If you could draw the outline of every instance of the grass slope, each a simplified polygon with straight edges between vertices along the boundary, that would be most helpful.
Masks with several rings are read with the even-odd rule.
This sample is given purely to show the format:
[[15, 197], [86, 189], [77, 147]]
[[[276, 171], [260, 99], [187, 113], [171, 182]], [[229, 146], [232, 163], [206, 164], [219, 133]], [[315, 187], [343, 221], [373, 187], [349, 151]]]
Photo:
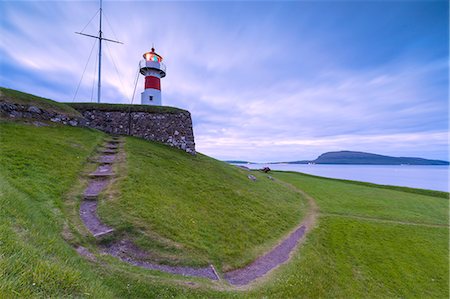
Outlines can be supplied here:
[[[393, 190], [374, 186], [308, 176], [296, 173], [273, 173], [274, 176], [300, 188], [315, 197], [323, 213], [314, 229], [290, 262], [276, 270], [265, 280], [247, 291], [237, 291], [220, 284], [212, 284], [200, 279], [188, 278], [133, 267], [110, 257], [97, 255], [98, 263], [91, 263], [80, 257], [63, 238], [68, 226], [63, 199], [78, 179], [78, 174], [86, 167], [85, 161], [104, 134], [91, 130], [67, 127], [36, 127], [0, 121], [0, 298], [23, 297], [163, 298], [231, 298], [356, 298], [360, 297], [389, 298], [449, 298], [448, 227], [430, 227], [424, 224], [442, 225], [448, 223], [448, 200], [432, 192], [422, 190], [419, 194], [400, 188]], [[220, 163], [203, 156], [192, 160], [174, 149], [134, 139], [127, 139], [128, 171], [135, 182], [120, 181], [120, 190], [150, 198], [150, 204], [141, 205], [142, 199], [127, 198], [137, 209], [127, 211], [124, 222], [130, 224], [145, 222], [160, 225], [161, 232], [152, 227], [133, 227], [132, 230], [149, 229], [169, 237], [173, 229], [165, 232], [165, 220], [177, 229], [187, 224], [187, 219], [180, 225], [176, 223], [177, 214], [164, 211], [163, 205], [154, 201], [163, 199], [178, 212], [186, 210], [197, 218], [193, 221], [221, 222], [209, 217], [209, 213], [220, 215], [220, 206], [214, 206], [218, 211], [204, 209], [192, 210], [193, 202], [173, 201], [183, 198], [183, 192], [188, 193], [195, 189], [200, 206], [205, 205], [205, 199], [225, 198], [230, 190], [239, 190], [242, 197], [249, 179], [240, 180], [234, 177], [242, 175], [239, 170], [229, 171]], [[188, 228], [193, 231], [193, 236], [187, 236], [187, 230], [174, 235], [183, 246], [175, 253], [192, 251], [191, 259], [197, 259], [195, 252], [202, 252], [202, 247], [195, 244], [209, 244], [211, 231], [191, 223]], [[133, 188], [137, 182], [149, 180], [144, 176], [161, 183], [152, 182], [150, 187], [140, 185], [140, 191]], [[199, 179], [221, 183], [216, 190], [206, 183], [196, 184]], [[148, 210], [156, 210], [165, 217], [147, 218]], [[272, 182], [260, 175], [257, 183]], [[132, 173], [131, 166], [139, 166], [140, 170]], [[236, 179], [236, 184], [227, 184], [229, 178]], [[399, 223], [381, 222], [385, 218]], [[227, 252], [217, 259], [225, 261]], [[196, 171], [193, 178], [184, 175]], [[353, 217], [369, 217], [372, 219], [357, 219]], [[416, 225], [401, 223], [413, 221]], [[121, 199], [114, 204], [121, 206]]]
[[[141, 245], [152, 246], [153, 252], [160, 250], [164, 254], [164, 240], [167, 239], [180, 245], [166, 250], [166, 255], [170, 255], [178, 261], [190, 255], [190, 261], [184, 261], [193, 264], [204, 264], [212, 262], [227, 269], [238, 267], [250, 262], [275, 243], [290, 230], [299, 224], [307, 205], [301, 195], [261, 174], [254, 174], [259, 178], [254, 182], [248, 179], [249, 172], [200, 154], [194, 156], [173, 148], [135, 138], [127, 138], [125, 147], [127, 155], [127, 173], [119, 184], [120, 198], [114, 201], [109, 201], [100, 208], [100, 215], [113, 226], [126, 229], [137, 228], [153, 241], [146, 244], [141, 239]], [[154, 247], [159, 243], [159, 248]]]
[[0, 102], [5, 102], [24, 105], [31, 105], [49, 111], [65, 114], [69, 116], [82, 116], [79, 112], [64, 103], [62, 103], [51, 100], [15, 90], [0, 87]]
[[41, 297], [80, 296], [94, 295], [100, 297], [113, 295], [102, 284], [88, 266], [61, 237], [64, 223], [64, 217], [60, 210], [63, 195], [77, 179], [77, 174], [88, 156], [103, 134], [97, 132], [67, 127], [36, 127], [0, 122], [0, 129], [0, 294], [2, 298], [35, 296]]

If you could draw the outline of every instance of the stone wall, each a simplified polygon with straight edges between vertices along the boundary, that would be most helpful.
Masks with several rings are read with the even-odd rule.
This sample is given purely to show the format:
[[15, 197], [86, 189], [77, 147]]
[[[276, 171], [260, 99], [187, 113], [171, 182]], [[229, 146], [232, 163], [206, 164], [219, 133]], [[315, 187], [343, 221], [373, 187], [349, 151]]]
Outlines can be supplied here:
[[179, 110], [171, 112], [123, 111], [118, 111], [90, 108], [84, 108], [74, 107], [82, 114], [86, 121], [86, 126], [100, 130], [111, 134], [128, 135], [139, 137], [149, 140], [156, 141], [181, 149], [192, 154], [196, 154], [191, 116], [189, 112], [184, 110]]
[[[145, 111], [145, 107], [134, 106], [133, 111], [128, 112], [123, 109], [119, 109], [100, 107], [96, 110], [95, 105], [89, 105], [89, 107], [72, 107], [82, 114], [77, 116], [49, 110], [31, 105], [22, 104], [0, 101], [0, 116], [4, 118], [15, 119], [28, 119], [39, 125], [46, 125], [38, 122], [42, 121], [53, 122], [71, 126], [88, 127], [100, 130], [110, 134], [129, 135], [163, 143], [180, 149], [194, 155], [196, 154], [195, 147], [191, 116], [189, 112], [184, 110], [174, 108], [158, 107]], [[138, 110], [143, 107], [144, 112]]]

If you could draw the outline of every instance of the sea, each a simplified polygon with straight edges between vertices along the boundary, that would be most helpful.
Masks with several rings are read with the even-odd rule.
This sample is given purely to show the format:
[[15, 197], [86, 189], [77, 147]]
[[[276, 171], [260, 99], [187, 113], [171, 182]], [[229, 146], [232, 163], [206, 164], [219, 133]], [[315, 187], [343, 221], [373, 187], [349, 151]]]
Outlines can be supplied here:
[[251, 169], [261, 169], [266, 166], [273, 170], [292, 171], [299, 172], [324, 177], [359, 181], [385, 185], [401, 186], [408, 187], [449, 192], [449, 166], [420, 165], [339, 165], [317, 164], [265, 164], [260, 163], [256, 164], [234, 164], [248, 167]]

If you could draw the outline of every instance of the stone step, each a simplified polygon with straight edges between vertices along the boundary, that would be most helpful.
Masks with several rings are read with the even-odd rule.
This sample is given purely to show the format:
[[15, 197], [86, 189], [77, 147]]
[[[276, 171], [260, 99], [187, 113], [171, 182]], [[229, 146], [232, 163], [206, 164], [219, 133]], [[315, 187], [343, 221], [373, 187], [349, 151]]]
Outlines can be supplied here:
[[84, 199], [89, 200], [96, 200], [101, 192], [105, 189], [109, 182], [108, 180], [91, 180], [88, 186], [83, 193]]
[[100, 165], [96, 170], [96, 171], [89, 174], [90, 177], [106, 177], [113, 176], [114, 174], [113, 170], [111, 165]]
[[95, 161], [95, 162], [103, 164], [113, 164], [115, 160], [116, 156], [114, 155], [105, 155], [98, 157]]
[[116, 229], [111, 228], [110, 229], [103, 231], [93, 234], [94, 237], [96, 238], [100, 238], [105, 236], [108, 235], [112, 234], [115, 230]]
[[112, 139], [105, 141], [108, 143], [120, 144], [123, 143], [122, 140], [118, 139]]
[[109, 149], [118, 149], [118, 144], [114, 143], [107, 143], [102, 147]]
[[116, 154], [118, 151], [118, 149], [105, 148], [103, 149], [99, 149], [99, 152], [105, 154]]
[[114, 232], [114, 229], [101, 222], [102, 221], [98, 218], [97, 211], [97, 205], [98, 205], [97, 201], [85, 201], [87, 200], [81, 202], [79, 213], [80, 217], [84, 224], [88, 229], [94, 237], [99, 238]]

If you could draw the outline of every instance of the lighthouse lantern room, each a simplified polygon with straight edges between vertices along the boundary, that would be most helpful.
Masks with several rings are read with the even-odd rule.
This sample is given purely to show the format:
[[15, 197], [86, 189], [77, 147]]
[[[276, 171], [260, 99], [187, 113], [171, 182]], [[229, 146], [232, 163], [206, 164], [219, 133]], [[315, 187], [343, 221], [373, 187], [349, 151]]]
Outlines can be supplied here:
[[156, 53], [153, 47], [150, 52], [143, 54], [144, 59], [140, 63], [140, 73], [145, 76], [145, 82], [144, 91], [141, 95], [141, 104], [152, 105], [161, 105], [161, 86], [160, 79], [166, 77], [166, 67], [162, 62], [163, 58], [158, 54]]

